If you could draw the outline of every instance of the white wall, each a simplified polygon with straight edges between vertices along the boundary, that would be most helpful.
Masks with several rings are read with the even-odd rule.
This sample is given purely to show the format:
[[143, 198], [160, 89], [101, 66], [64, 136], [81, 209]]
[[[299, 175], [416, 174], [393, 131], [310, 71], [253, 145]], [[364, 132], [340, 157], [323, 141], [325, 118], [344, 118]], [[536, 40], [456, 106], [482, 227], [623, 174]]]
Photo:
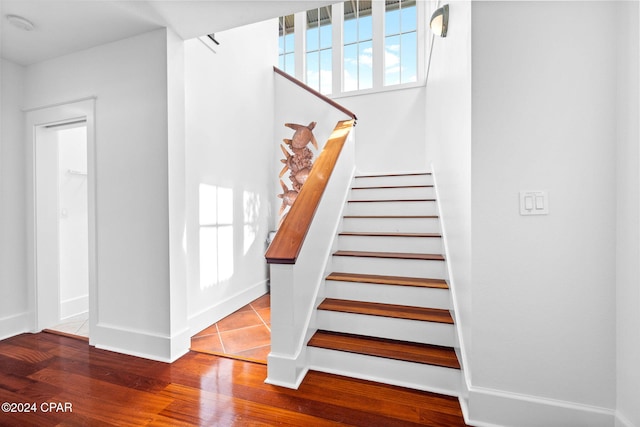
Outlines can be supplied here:
[[[169, 273], [168, 148], [167, 30], [162, 29], [33, 65], [27, 68], [25, 86], [25, 105], [30, 109], [92, 96], [96, 97], [97, 264], [99, 300], [96, 329], [91, 331], [92, 342], [99, 346], [167, 361], [188, 350], [188, 334], [186, 329], [179, 338], [170, 332], [169, 297], [170, 288]], [[184, 348], [171, 350], [171, 341], [179, 340]]]
[[447, 258], [451, 273], [449, 279], [452, 292], [455, 296], [457, 314], [456, 323], [462, 329], [463, 365], [467, 365], [466, 356], [471, 348], [470, 316], [471, 312], [471, 124], [471, 2], [450, 2], [450, 24], [446, 38], [434, 38], [432, 54], [426, 92], [426, 141], [427, 157], [436, 180], [443, 227], [448, 251]]
[[[267, 234], [273, 218], [273, 168], [270, 162], [277, 147], [273, 134], [274, 107], [273, 64], [277, 57], [277, 21], [268, 21], [215, 34], [220, 44], [213, 52], [198, 39], [188, 40], [185, 45], [186, 117], [186, 176], [188, 279], [188, 309], [191, 332], [196, 333], [267, 291], [267, 268], [264, 256]], [[204, 272], [216, 262], [216, 254], [200, 253], [200, 206], [206, 206], [212, 199], [204, 194], [216, 188], [231, 193], [232, 202], [220, 204], [219, 208], [232, 216], [232, 237], [230, 241], [221, 240], [220, 279], [218, 283], [204, 280]]]
[[1, 88], [0, 165], [0, 339], [28, 330], [29, 325], [26, 281], [25, 232], [25, 199], [24, 163], [23, 116], [21, 110], [23, 106], [24, 68], [1, 58], [0, 63]]
[[[537, 408], [538, 420], [519, 421], [518, 425], [605, 425], [613, 420], [600, 408], [615, 409], [616, 250], [616, 32], [594, 30], [617, 27], [615, 4], [604, 2], [474, 2], [472, 9], [473, 94], [472, 163], [472, 350], [471, 369], [478, 405], [471, 396], [471, 415], [499, 424], [514, 423], [518, 410], [530, 405]], [[518, 192], [522, 190], [548, 190], [549, 216], [519, 216]], [[584, 405], [566, 409], [558, 401]], [[518, 395], [530, 396], [531, 401], [522, 401]], [[486, 390], [501, 390], [500, 397]]]
[[357, 124], [358, 140], [356, 147], [356, 160], [358, 173], [377, 173], [427, 171], [428, 165], [425, 161], [426, 153], [424, 143], [425, 119], [425, 106], [424, 101], [426, 89], [422, 86], [393, 91], [384, 91], [375, 93], [350, 96], [346, 95], [334, 99], [355, 113], [358, 118]]
[[616, 175], [617, 183], [617, 244], [616, 248], [617, 316], [617, 356], [616, 360], [617, 376], [617, 408], [620, 418], [629, 426], [640, 426], [640, 408], [637, 403], [640, 392], [640, 335], [639, 329], [640, 321], [640, 246], [640, 229], [639, 225], [640, 213], [639, 134], [639, 63], [639, 17], [640, 9], [637, 2], [620, 2], [616, 25], [618, 29], [617, 58], [618, 73], [617, 78], [617, 120], [618, 134]]
[[[53, 181], [58, 184], [58, 196], [57, 213], [59, 232], [59, 255], [60, 319], [87, 312], [89, 307], [88, 293], [89, 289], [88, 250], [88, 207], [87, 178], [87, 130], [86, 126], [57, 130], [57, 149], [58, 159], [49, 159], [57, 164], [58, 179]], [[72, 173], [69, 171], [80, 172], [83, 174]]]

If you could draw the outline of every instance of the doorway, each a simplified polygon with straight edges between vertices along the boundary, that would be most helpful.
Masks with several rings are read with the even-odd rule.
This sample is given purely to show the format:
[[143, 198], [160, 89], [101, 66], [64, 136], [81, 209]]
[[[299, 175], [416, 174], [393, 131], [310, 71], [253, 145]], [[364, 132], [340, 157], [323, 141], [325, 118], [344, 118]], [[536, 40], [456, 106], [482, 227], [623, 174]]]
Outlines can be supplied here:
[[91, 324], [95, 324], [95, 314], [92, 309], [96, 307], [95, 244], [95, 188], [93, 120], [94, 99], [27, 111], [28, 159], [29, 176], [32, 180], [29, 200], [31, 213], [29, 232], [30, 299], [33, 313], [33, 330], [56, 329], [64, 333], [83, 336], [90, 339]]
[[[40, 136], [57, 151], [55, 155], [42, 160], [55, 166], [51, 179], [54, 186], [52, 193], [57, 193], [57, 225], [57, 229], [44, 231], [54, 237], [57, 230], [58, 250], [58, 301], [52, 300], [53, 309], [58, 309], [58, 322], [49, 329], [88, 338], [89, 334], [88, 315], [89, 310], [88, 295], [88, 211], [87, 188], [87, 136], [86, 121], [82, 119], [75, 121], [43, 126], [36, 134], [36, 145], [41, 144]], [[41, 165], [36, 162], [36, 176], [40, 175]], [[43, 173], [51, 168], [47, 165], [43, 165]]]

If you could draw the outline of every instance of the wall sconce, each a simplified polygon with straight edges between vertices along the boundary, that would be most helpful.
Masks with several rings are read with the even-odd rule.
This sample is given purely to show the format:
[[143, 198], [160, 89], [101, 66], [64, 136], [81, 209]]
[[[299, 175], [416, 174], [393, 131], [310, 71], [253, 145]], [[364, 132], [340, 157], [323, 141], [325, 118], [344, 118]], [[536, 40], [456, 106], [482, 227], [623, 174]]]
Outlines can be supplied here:
[[430, 27], [433, 33], [441, 37], [446, 37], [447, 33], [448, 26], [449, 10], [449, 5], [447, 4], [437, 9], [432, 15], [430, 22]]

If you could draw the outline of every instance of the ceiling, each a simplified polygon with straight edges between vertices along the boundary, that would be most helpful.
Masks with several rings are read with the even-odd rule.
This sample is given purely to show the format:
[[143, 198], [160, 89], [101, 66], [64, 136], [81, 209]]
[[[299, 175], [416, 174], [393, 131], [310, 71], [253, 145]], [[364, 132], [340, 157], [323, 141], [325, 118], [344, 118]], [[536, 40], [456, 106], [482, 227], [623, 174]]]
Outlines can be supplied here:
[[[3, 58], [24, 66], [164, 27], [172, 28], [184, 40], [312, 8], [330, 4], [337, 1], [247, 0], [16, 0], [0, 0], [0, 53]], [[33, 31], [26, 31], [16, 28], [5, 19], [6, 15], [17, 15], [27, 19], [35, 25]]]

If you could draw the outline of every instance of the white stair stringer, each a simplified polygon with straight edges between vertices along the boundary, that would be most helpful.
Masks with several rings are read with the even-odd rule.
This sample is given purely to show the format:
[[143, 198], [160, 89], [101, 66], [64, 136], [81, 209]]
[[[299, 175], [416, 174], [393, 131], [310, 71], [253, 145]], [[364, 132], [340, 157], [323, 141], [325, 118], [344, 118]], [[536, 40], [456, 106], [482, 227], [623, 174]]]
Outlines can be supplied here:
[[389, 384], [453, 396], [459, 396], [461, 387], [461, 375], [460, 370], [437, 366], [345, 352], [337, 351], [314, 347], [307, 347], [307, 353], [310, 369], [313, 370]]

